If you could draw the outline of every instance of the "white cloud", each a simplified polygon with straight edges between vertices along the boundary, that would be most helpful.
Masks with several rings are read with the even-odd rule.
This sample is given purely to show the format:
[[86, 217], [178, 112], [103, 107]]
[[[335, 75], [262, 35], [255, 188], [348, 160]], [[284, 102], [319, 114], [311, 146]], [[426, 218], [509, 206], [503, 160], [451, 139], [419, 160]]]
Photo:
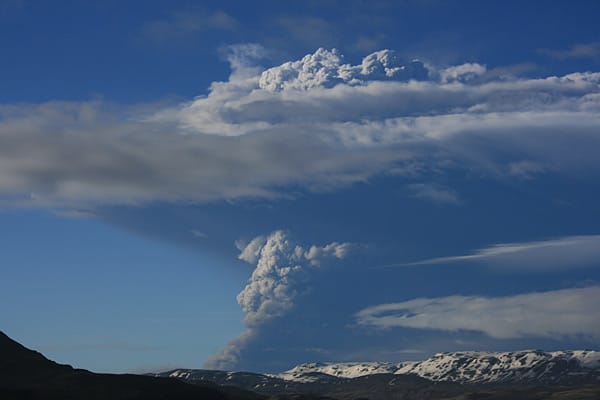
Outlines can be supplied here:
[[585, 266], [595, 265], [600, 266], [600, 235], [588, 235], [586, 236], [571, 236], [548, 240], [516, 243], [499, 244], [479, 249], [470, 254], [464, 255], [434, 258], [406, 264], [403, 265], [415, 265], [438, 264], [462, 262], [480, 262], [503, 268], [526, 270], [539, 270], [570, 269]]
[[545, 337], [554, 339], [572, 336], [584, 336], [600, 339], [600, 311], [598, 307], [600, 300], [600, 287], [595, 286], [586, 288], [567, 289], [502, 297], [458, 296], [434, 298], [420, 298], [404, 302], [378, 305], [364, 309], [356, 314], [357, 324], [377, 328], [390, 328], [397, 327], [451, 331], [469, 330], [481, 332], [493, 338], [504, 339], [528, 337]]
[[447, 83], [455, 81], [462, 82], [467, 82], [471, 80], [479, 77], [485, 74], [487, 71], [486, 66], [475, 63], [467, 63], [461, 65], [449, 67], [439, 71], [440, 79], [442, 83]]
[[340, 259], [346, 258], [349, 253], [356, 245], [349, 243], [342, 243], [334, 242], [327, 245], [321, 247], [313, 245], [307, 250], [304, 251], [303, 257], [309, 261], [313, 266], [319, 266], [323, 260], [335, 258]]
[[579, 73], [540, 79], [509, 79], [486, 81], [467, 78], [484, 72], [484, 66], [469, 64], [438, 70], [415, 61], [404, 61], [391, 51], [379, 51], [367, 56], [357, 65], [346, 64], [340, 53], [321, 49], [300, 59], [262, 71], [255, 63], [265, 50], [253, 44], [230, 47], [227, 54], [234, 70], [228, 82], [212, 82], [209, 93], [184, 104], [151, 107], [145, 106], [120, 107], [100, 102], [50, 102], [41, 104], [0, 106], [0, 199], [23, 203], [85, 208], [98, 204], [135, 204], [154, 201], [183, 202], [255, 197], [271, 198], [282, 196], [290, 185], [316, 190], [329, 190], [367, 180], [376, 175], [402, 170], [404, 164], [432, 165], [432, 159], [442, 156], [470, 170], [477, 168], [493, 176], [533, 176], [538, 171], [576, 175], [597, 176], [600, 172], [600, 134], [600, 73]]
[[230, 63], [231, 71], [230, 81], [243, 80], [254, 77], [262, 72], [262, 68], [256, 63], [267, 56], [268, 52], [263, 46], [255, 43], [245, 43], [243, 44], [239, 44], [227, 46], [222, 49], [228, 62]]
[[[240, 135], [254, 131], [289, 127], [290, 123], [301, 127], [327, 125], [344, 122], [366, 128], [368, 136], [382, 138], [370, 123], [377, 122], [405, 123], [407, 132], [420, 137], [429, 133], [422, 130], [430, 126], [412, 126], [417, 122], [429, 122], [445, 132], [444, 123], [450, 120], [456, 123], [469, 122], [466, 127], [456, 126], [447, 133], [458, 133], [467, 129], [489, 128], [489, 122], [501, 129], [541, 125], [550, 126], [536, 112], [556, 117], [555, 112], [564, 112], [561, 118], [567, 117], [582, 107], [581, 101], [585, 95], [599, 92], [600, 74], [580, 73], [542, 79], [495, 81], [478, 84], [467, 84], [468, 77], [485, 71], [485, 67], [467, 64], [438, 71], [428, 70], [420, 61], [402, 62], [395, 53], [386, 50], [370, 54], [358, 65], [345, 64], [341, 54], [335, 50], [320, 49], [296, 61], [291, 61], [264, 71], [261, 75], [242, 82], [215, 83], [209, 96], [198, 99], [187, 106], [157, 115], [158, 120], [163, 119], [177, 122], [191, 131], [224, 135]], [[390, 131], [385, 144], [405, 141], [406, 137]], [[333, 139], [345, 126], [334, 126]], [[429, 74], [432, 80], [417, 82], [413, 79], [426, 80]], [[519, 118], [511, 124], [512, 114]], [[434, 80], [437, 74], [443, 81]]]
[[403, 81], [414, 79], [423, 80], [428, 78], [428, 72], [423, 63], [416, 60], [408, 63], [403, 62], [395, 52], [388, 50], [377, 51], [365, 57], [360, 65], [343, 64], [343, 56], [335, 49], [329, 51], [320, 47], [314, 54], [307, 55], [300, 60], [286, 63], [279, 66], [268, 69], [261, 74], [258, 84], [261, 89], [273, 92], [288, 90], [308, 90], [316, 88], [330, 88], [338, 84], [356, 85], [363, 84], [369, 81], [384, 81], [388, 80]]
[[246, 314], [244, 323], [249, 329], [239, 337], [235, 339], [224, 349], [212, 357], [205, 365], [211, 368], [230, 368], [235, 365], [245, 347], [260, 334], [261, 327], [271, 320], [286, 314], [294, 307], [297, 299], [308, 292], [310, 288], [311, 273], [328, 260], [340, 260], [346, 258], [351, 250], [355, 245], [348, 243], [341, 243], [335, 242], [322, 246], [313, 245], [306, 248], [296, 243], [283, 231], [276, 231], [267, 236], [258, 236], [245, 245], [240, 242], [236, 244], [240, 250], [239, 258], [256, 266], [246, 286], [237, 296], [237, 300]]

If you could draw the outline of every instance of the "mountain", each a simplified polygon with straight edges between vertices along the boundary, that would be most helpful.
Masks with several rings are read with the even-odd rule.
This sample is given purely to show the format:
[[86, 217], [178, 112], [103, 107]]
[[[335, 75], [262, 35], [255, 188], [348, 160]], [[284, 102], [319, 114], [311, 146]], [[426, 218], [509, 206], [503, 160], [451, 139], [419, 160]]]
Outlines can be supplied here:
[[539, 399], [600, 399], [600, 351], [574, 351], [546, 352], [529, 350], [503, 353], [481, 352], [467, 352], [439, 353], [424, 361], [394, 364], [381, 362], [331, 363], [305, 363], [279, 374], [180, 369], [168, 371], [157, 375], [167, 377], [177, 378], [191, 383], [214, 382], [219, 385], [235, 386], [267, 395], [279, 395], [289, 393], [319, 394], [339, 399], [412, 399], [416, 400], [437, 399]]
[[313, 362], [299, 365], [289, 370], [279, 374], [271, 375], [287, 381], [306, 382], [313, 382], [319, 379], [319, 375], [324, 374], [328, 376], [342, 378], [355, 378], [368, 375], [381, 374], [393, 374], [404, 364], [393, 364], [382, 362], [366, 362], [344, 363], [323, 363]]
[[119, 375], [111, 374], [96, 374], [85, 370], [75, 369], [70, 366], [58, 364], [46, 358], [41, 354], [26, 348], [0, 332], [0, 400], [16, 400], [59, 399], [63, 400], [78, 399], [101, 400], [150, 400], [167, 399], [171, 400], [196, 399], [235, 400], [258, 400], [264, 397], [235, 388], [223, 388], [207, 382], [202, 385], [190, 385], [180, 380], [128, 374]]
[[400, 375], [412, 374], [433, 381], [446, 381], [463, 383], [568, 384], [600, 383], [600, 352], [590, 350], [545, 352], [533, 350], [511, 352], [459, 352], [439, 353], [424, 361], [393, 364], [377, 362], [349, 363], [312, 363], [302, 364], [282, 373], [272, 376], [288, 381], [305, 382], [315, 380], [318, 373], [341, 378], [356, 378], [362, 376], [382, 373]]
[[465, 383], [525, 383], [548, 384], [565, 384], [569, 385], [589, 383], [600, 383], [600, 351], [582, 350], [584, 351], [559, 351], [555, 352], [527, 351], [494, 353], [490, 352], [467, 352], [439, 353], [424, 361], [405, 365], [398, 369], [394, 374], [414, 374], [435, 381], [451, 381]]
[[497, 400], [596, 400], [600, 399], [599, 352], [581, 351], [547, 353], [535, 351], [504, 353], [482, 353], [478, 352], [442, 353], [422, 362], [394, 364], [382, 363], [315, 363], [303, 364], [281, 374], [274, 375], [240, 372], [178, 369], [154, 375], [100, 374], [55, 363], [39, 353], [24, 347], [0, 332], [0, 399], [5, 400], [89, 400], [173, 400], [194, 399], [213, 400], [324, 400], [328, 399], [349, 400], [440, 400], [472, 400], [476, 399]]

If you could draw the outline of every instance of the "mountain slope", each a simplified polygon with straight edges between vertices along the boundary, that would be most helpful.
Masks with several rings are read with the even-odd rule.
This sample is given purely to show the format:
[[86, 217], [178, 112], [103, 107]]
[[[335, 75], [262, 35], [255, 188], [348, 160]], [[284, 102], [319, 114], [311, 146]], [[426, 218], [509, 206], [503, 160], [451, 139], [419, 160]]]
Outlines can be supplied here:
[[187, 384], [179, 380], [127, 374], [122, 375], [104, 374], [97, 374], [84, 370], [74, 369], [70, 366], [58, 364], [49, 360], [39, 353], [26, 348], [0, 332], [0, 399], [5, 400], [63, 399], [118, 400], [147, 400], [169, 399], [176, 400], [191, 399], [246, 400], [262, 398], [256, 394], [235, 389], [224, 389], [208, 382], [201, 386]]
[[[245, 400], [288, 399], [300, 400], [333, 398], [343, 400], [369, 399], [374, 400], [402, 399], [407, 400], [460, 400], [484, 398], [488, 400], [596, 400], [600, 398], [599, 365], [599, 353], [588, 351], [547, 353], [539, 352], [483, 353], [441, 353], [423, 362], [397, 364], [375, 363], [304, 364], [277, 376], [253, 373], [200, 370], [174, 370], [154, 376], [99, 374], [58, 364], [45, 358], [42, 354], [25, 348], [0, 332], [0, 400], [64, 399], [117, 400], [173, 400], [194, 399]], [[564, 385], [539, 384], [560, 382]], [[417, 374], [430, 376], [426, 380]], [[523, 379], [536, 377], [539, 381]], [[576, 385], [564, 386], [567, 381]]]
[[187, 382], [196, 383], [211, 381], [221, 385], [231, 385], [269, 395], [297, 393], [326, 395], [337, 399], [352, 400], [360, 398], [374, 400], [403, 399], [423, 400], [444, 399], [462, 400], [484, 398], [488, 400], [538, 400], [546, 399], [595, 400], [600, 399], [600, 351], [567, 351], [548, 353], [537, 351], [518, 351], [505, 353], [473, 352], [440, 353], [422, 362], [408, 362], [396, 364], [376, 362], [334, 363], [305, 363], [279, 374], [259, 374], [255, 373], [181, 369], [169, 371], [158, 375], [181, 379]]
[[478, 383], [518, 383], [563, 384], [600, 383], [600, 352], [594, 351], [561, 351], [553, 352], [531, 351], [519, 351], [498, 353], [486, 352], [467, 352], [439, 353], [424, 361], [401, 366], [394, 374], [414, 374], [435, 381], [448, 381]]
[[324, 396], [340, 400], [355, 400], [359, 399], [380, 400], [472, 400], [476, 399], [497, 400], [600, 400], [600, 385], [585, 385], [563, 386], [558, 385], [486, 384], [475, 384], [451, 382], [435, 382], [410, 374], [371, 374], [353, 378], [336, 377], [318, 372], [307, 372], [303, 378], [309, 377], [316, 379], [299, 381], [285, 380], [271, 376], [251, 373], [202, 370], [176, 370], [163, 373], [193, 383], [201, 383], [209, 380], [224, 385], [232, 385], [251, 390], [279, 399], [286, 395], [296, 399], [297, 394]]
[[313, 382], [319, 379], [317, 374], [324, 374], [341, 378], [355, 378], [368, 375], [385, 373], [399, 375], [412, 374], [433, 381], [446, 381], [463, 383], [566, 384], [600, 383], [600, 352], [588, 350], [547, 352], [528, 350], [512, 352], [463, 352], [439, 353], [428, 359], [420, 362], [409, 362], [394, 364], [375, 362], [351, 363], [312, 363], [302, 364], [282, 373], [271, 376], [288, 381], [303, 382]]
[[319, 379], [319, 374], [323, 374], [340, 378], [355, 378], [368, 375], [379, 374], [394, 374], [403, 364], [393, 364], [382, 362], [366, 362], [344, 363], [320, 363], [315, 362], [302, 364], [282, 373], [271, 375], [284, 380], [303, 382], [311, 382]]

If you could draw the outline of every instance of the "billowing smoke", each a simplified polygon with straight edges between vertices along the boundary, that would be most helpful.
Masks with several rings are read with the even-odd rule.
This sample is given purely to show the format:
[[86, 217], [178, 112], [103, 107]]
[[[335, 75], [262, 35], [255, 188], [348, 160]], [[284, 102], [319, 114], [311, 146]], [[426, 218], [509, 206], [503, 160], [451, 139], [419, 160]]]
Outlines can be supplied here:
[[393, 50], [384, 50], [373, 53], [364, 58], [361, 64], [357, 65], [344, 64], [342, 55], [335, 49], [329, 51], [320, 47], [314, 54], [309, 54], [297, 61], [287, 62], [279, 66], [268, 69], [261, 74], [259, 81], [259, 88], [271, 91], [279, 91], [292, 89], [307, 90], [314, 88], [330, 88], [338, 84], [356, 85], [363, 84], [369, 81], [378, 81], [392, 80], [396, 81], [425, 80], [429, 78], [429, 71], [422, 62], [415, 60], [409, 63], [404, 63]]
[[345, 258], [356, 245], [335, 242], [322, 246], [315, 245], [304, 247], [296, 243], [283, 231], [275, 231], [269, 235], [256, 237], [244, 246], [238, 243], [241, 251], [239, 258], [256, 266], [246, 286], [237, 296], [237, 301], [246, 313], [244, 323], [249, 329], [234, 340], [223, 350], [208, 361], [206, 367], [218, 369], [225, 369], [234, 367], [238, 361], [243, 348], [259, 334], [262, 327], [271, 320], [284, 315], [294, 308], [296, 300], [310, 291], [310, 281], [316, 271], [328, 262]]

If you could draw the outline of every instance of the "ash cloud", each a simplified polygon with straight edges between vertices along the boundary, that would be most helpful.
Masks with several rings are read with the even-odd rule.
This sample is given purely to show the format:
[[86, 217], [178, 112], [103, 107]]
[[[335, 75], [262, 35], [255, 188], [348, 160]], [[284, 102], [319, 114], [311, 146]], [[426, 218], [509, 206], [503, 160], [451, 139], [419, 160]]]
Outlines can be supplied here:
[[445, 157], [438, 165], [456, 165], [494, 177], [526, 177], [535, 178], [538, 174], [599, 175], [600, 162], [597, 156], [600, 145], [600, 73], [584, 72], [526, 80], [509, 74], [491, 79], [485, 65], [471, 63], [443, 68], [400, 58], [389, 49], [371, 53], [356, 65], [347, 64], [337, 50], [318, 49], [315, 53], [265, 70], [255, 64], [266, 52], [260, 46], [250, 44], [229, 47], [227, 56], [232, 64], [232, 75], [227, 82], [212, 82], [208, 94], [184, 103], [165, 106], [134, 105], [125, 107], [104, 102], [54, 102], [0, 106], [0, 199], [6, 204], [86, 209], [99, 205], [135, 205], [153, 202], [202, 202], [232, 199], [283, 197], [291, 185], [310, 191], [333, 190], [388, 173], [397, 174], [405, 163], [428, 165], [434, 158]]
[[223, 369], [234, 368], [238, 363], [246, 347], [251, 345], [261, 334], [261, 330], [271, 321], [283, 316], [295, 307], [296, 300], [308, 294], [311, 288], [311, 280], [315, 278], [316, 272], [326, 264], [346, 258], [356, 245], [349, 243], [341, 243], [335, 242], [322, 246], [313, 245], [306, 247], [297, 244], [285, 231], [276, 231], [268, 235], [255, 238], [242, 248], [239, 258], [256, 266], [246, 286], [237, 296], [237, 301], [246, 314], [244, 322], [248, 330], [228, 344], [225, 349], [215, 355], [204, 365], [208, 368]]

